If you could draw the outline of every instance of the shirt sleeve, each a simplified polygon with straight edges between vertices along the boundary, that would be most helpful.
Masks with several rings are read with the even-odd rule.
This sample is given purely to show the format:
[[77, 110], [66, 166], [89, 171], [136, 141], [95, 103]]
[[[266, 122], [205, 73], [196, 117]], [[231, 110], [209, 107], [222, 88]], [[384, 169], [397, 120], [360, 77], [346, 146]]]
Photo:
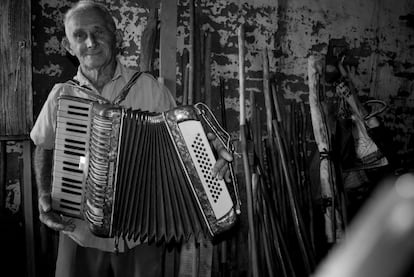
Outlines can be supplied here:
[[53, 88], [49, 94], [47, 99], [43, 106], [31, 131], [30, 136], [34, 144], [43, 148], [51, 150], [54, 148], [55, 134], [56, 123], [57, 109], [57, 98], [59, 95], [62, 87], [61, 84], [56, 84]]

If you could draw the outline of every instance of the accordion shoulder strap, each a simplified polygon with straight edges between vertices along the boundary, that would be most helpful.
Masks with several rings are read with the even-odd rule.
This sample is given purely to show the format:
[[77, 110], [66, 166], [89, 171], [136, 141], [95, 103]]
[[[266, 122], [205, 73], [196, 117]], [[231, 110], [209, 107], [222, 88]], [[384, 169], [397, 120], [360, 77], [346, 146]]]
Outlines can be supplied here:
[[135, 83], [141, 75], [144, 72], [136, 72], [131, 78], [128, 82], [123, 88], [117, 97], [114, 99], [113, 104], [117, 105], [119, 104], [125, 99], [129, 92], [131, 88]]
[[74, 80], [69, 80], [64, 83], [65, 85], [73, 87], [84, 93], [90, 97], [90, 99], [93, 99], [102, 103], [109, 103], [109, 101], [105, 98], [96, 93], [91, 89], [86, 86], [81, 86], [78, 81]]

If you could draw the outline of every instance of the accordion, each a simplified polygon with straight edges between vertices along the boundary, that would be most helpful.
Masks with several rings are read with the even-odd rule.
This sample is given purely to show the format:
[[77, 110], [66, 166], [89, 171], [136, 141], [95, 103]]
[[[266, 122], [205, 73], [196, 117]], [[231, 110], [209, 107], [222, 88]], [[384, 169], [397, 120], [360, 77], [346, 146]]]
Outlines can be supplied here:
[[238, 199], [236, 181], [230, 164], [232, 187], [214, 177], [210, 173], [216, 159], [206, 135], [207, 131], [215, 134], [228, 148], [230, 144], [229, 135], [223, 130], [207, 107], [202, 104], [179, 107], [163, 113], [155, 113], [137, 110], [126, 109], [120, 106], [69, 96], [61, 96], [58, 100], [57, 118], [52, 187], [52, 209], [67, 216], [85, 219], [94, 234], [101, 237], [123, 237], [132, 240], [150, 243], [169, 242], [187, 240], [192, 236], [197, 239], [202, 237], [214, 238], [231, 228], [235, 224], [238, 212]]

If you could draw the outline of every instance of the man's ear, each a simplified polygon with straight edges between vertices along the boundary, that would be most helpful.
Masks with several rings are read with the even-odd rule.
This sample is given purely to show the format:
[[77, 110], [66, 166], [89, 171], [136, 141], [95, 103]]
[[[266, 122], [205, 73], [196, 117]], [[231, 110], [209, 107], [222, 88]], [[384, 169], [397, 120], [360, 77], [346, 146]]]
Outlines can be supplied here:
[[116, 30], [115, 33], [116, 44], [116, 48], [119, 50], [121, 47], [123, 39], [123, 35], [121, 31], [120, 30]]
[[74, 52], [72, 50], [70, 46], [70, 43], [67, 37], [65, 36], [62, 40], [61, 44], [63, 48], [67, 50], [70, 54], [74, 56]]

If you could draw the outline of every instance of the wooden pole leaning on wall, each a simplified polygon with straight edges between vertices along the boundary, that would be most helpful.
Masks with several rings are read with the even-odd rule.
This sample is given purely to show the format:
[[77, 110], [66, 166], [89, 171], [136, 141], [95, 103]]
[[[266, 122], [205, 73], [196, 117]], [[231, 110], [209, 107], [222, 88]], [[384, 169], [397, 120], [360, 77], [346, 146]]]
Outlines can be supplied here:
[[190, 31], [189, 38], [189, 63], [188, 84], [187, 104], [190, 105], [194, 104], [193, 103], [194, 91], [194, 74], [195, 58], [195, 54], [194, 35], [195, 37], [194, 30], [195, 26], [194, 25], [194, 12], [195, 14], [194, 0], [189, 0], [189, 11], [190, 15], [189, 26], [189, 33]]
[[32, 178], [31, 149], [31, 144], [29, 140], [22, 141], [23, 144], [23, 193], [25, 229], [26, 243], [27, 274], [34, 277], [36, 275], [35, 254], [34, 233], [33, 210], [33, 201]]
[[[268, 52], [266, 48], [262, 50], [263, 64], [263, 90], [265, 98], [267, 121], [266, 119], [270, 148], [272, 154], [269, 159], [273, 160], [272, 161], [274, 173], [278, 170], [275, 166], [279, 161], [280, 163], [282, 172], [281, 173], [285, 182], [284, 183], [286, 187], [288, 203], [287, 204], [291, 213], [298, 244], [303, 260], [304, 269], [310, 274], [314, 266], [313, 254], [309, 253], [308, 240], [304, 229], [302, 216], [299, 211], [298, 204], [294, 190], [294, 184], [291, 175], [291, 164], [289, 164], [288, 153], [285, 144], [286, 138], [282, 132], [282, 129], [280, 125], [282, 121], [279, 104], [277, 100], [277, 96], [275, 91], [271, 92], [270, 85]], [[274, 119], [274, 113], [276, 113], [276, 119]], [[274, 106], [274, 112], [272, 109]]]
[[160, 19], [161, 23], [160, 32], [160, 76], [164, 81], [164, 83], [171, 93], [174, 98], [176, 97], [176, 46], [177, 40], [176, 36], [177, 24], [177, 1], [167, 0], [161, 0], [161, 10]]
[[6, 141], [0, 140], [0, 213], [2, 212], [5, 207], [5, 198], [6, 178], [7, 165], [6, 163], [7, 159], [6, 146]]
[[140, 45], [141, 43], [140, 63], [139, 65], [140, 71], [147, 72], [152, 72], [153, 68], [153, 61], [155, 49], [155, 44], [157, 33], [158, 12], [158, 8], [152, 8], [149, 13], [148, 22], [142, 34]]
[[314, 136], [320, 155], [320, 185], [322, 202], [325, 202], [324, 207], [325, 233], [329, 243], [335, 243], [337, 238], [342, 235], [343, 231], [342, 229], [343, 224], [341, 214], [338, 210], [336, 200], [336, 176], [333, 162], [330, 156], [332, 150], [329, 131], [319, 94], [319, 82], [322, 71], [322, 61], [314, 56], [310, 56], [308, 59], [309, 101]]
[[205, 61], [204, 67], [205, 73], [204, 71], [205, 77], [204, 76], [205, 93], [205, 102], [208, 107], [212, 108], [211, 97], [211, 34], [210, 32], [206, 32], [205, 41], [205, 45], [204, 43], [205, 49], [205, 53], [204, 57]]
[[245, 82], [244, 59], [245, 54], [244, 49], [244, 28], [242, 24], [238, 29], [239, 67], [239, 85], [240, 119], [240, 135], [241, 149], [243, 161], [247, 199], [247, 209], [248, 217], [250, 249], [252, 273], [252, 277], [259, 277], [258, 261], [256, 239], [253, 207], [252, 178], [248, 157], [247, 146], [246, 124], [245, 101]]

